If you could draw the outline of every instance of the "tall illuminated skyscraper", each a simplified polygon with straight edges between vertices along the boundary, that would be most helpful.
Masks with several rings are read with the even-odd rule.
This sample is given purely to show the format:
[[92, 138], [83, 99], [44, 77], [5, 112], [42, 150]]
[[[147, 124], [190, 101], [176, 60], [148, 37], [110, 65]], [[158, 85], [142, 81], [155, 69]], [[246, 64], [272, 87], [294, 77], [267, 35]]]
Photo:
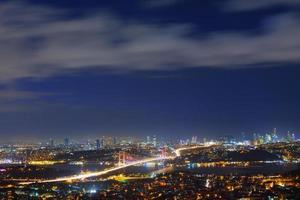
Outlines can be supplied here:
[[272, 142], [278, 142], [278, 139], [277, 130], [278, 129], [274, 128], [272, 134]]
[[269, 143], [273, 141], [272, 136], [271, 134], [266, 134], [265, 137], [264, 141], [267, 143]]
[[103, 136], [100, 140], [100, 148], [104, 148], [106, 144], [105, 143], [105, 138]]
[[153, 139], [152, 143], [155, 148], [157, 145], [157, 140], [156, 135], [153, 135]]
[[191, 144], [196, 144], [197, 142], [197, 136], [192, 136]]
[[286, 140], [289, 142], [291, 142], [295, 141], [295, 134], [290, 132], [290, 131], [287, 132], [287, 136]]
[[146, 143], [149, 144], [151, 143], [150, 136], [147, 136], [146, 139]]

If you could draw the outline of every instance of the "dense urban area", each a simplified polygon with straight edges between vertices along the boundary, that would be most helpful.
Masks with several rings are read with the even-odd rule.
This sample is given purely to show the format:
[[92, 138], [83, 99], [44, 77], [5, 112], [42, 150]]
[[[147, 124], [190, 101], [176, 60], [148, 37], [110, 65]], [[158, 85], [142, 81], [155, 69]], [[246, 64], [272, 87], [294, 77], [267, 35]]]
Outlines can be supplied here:
[[111, 137], [102, 137], [93, 141], [79, 142], [66, 138], [61, 142], [51, 139], [46, 142], [38, 144], [2, 144], [0, 150], [0, 199], [116, 199], [300, 199], [300, 193], [300, 142], [296, 138], [295, 134], [289, 132], [280, 137], [275, 128], [271, 133], [263, 135], [256, 134], [250, 139], [245, 138], [243, 133], [239, 139], [229, 136], [223, 137], [217, 140], [200, 139], [195, 136], [189, 139], [181, 139], [177, 141], [169, 141], [161, 139], [155, 135], [148, 136], [144, 139]]

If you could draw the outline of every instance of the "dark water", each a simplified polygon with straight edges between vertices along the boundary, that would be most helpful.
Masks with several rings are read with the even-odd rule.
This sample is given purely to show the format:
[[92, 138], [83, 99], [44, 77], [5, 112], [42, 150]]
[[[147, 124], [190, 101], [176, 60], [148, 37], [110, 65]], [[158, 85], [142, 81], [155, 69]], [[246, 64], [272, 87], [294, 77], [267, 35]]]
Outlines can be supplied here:
[[[177, 171], [189, 171], [197, 173], [205, 174], [226, 175], [252, 175], [259, 174], [270, 175], [283, 174], [300, 169], [300, 165], [295, 163], [259, 163], [251, 164], [246, 167], [229, 166], [223, 167], [199, 167], [195, 164], [190, 164], [183, 167], [169, 167], [162, 164], [154, 164], [146, 164], [137, 166], [133, 166], [113, 172], [102, 177], [104, 178], [111, 175], [115, 175], [122, 174], [130, 176], [131, 175], [137, 176], [142, 175], [149, 175]], [[51, 177], [40, 177], [47, 179], [52, 178], [56, 178], [62, 176], [66, 176], [75, 175], [80, 173], [84, 171], [89, 171], [94, 172], [103, 170], [108, 167], [97, 164], [91, 164], [80, 166], [76, 165], [64, 164], [57, 164], [49, 167], [56, 169], [52, 174], [51, 172]], [[47, 168], [42, 169], [47, 171]]]
[[[191, 171], [197, 173], [209, 174], [224, 175], [228, 175], [232, 174], [237, 175], [243, 175], [262, 174], [269, 175], [282, 174], [299, 169], [300, 169], [300, 165], [295, 163], [261, 163], [257, 164], [251, 164], [246, 167], [229, 166], [223, 167], [197, 167], [197, 165], [189, 164], [184, 167], [180, 167], [176, 168], [176, 167], [171, 168], [163, 165], [147, 165], [133, 166], [120, 170], [114, 172], [111, 174], [121, 174], [119, 173], [128, 174], [150, 174], [154, 172], [158, 173], [162, 172], [179, 171]], [[95, 164], [90, 165], [81, 166], [67, 165], [60, 165], [54, 166], [61, 169], [65, 169], [72, 170], [73, 174], [79, 173], [82, 171], [100, 171], [106, 168]]]
[[[52, 167], [59, 171], [67, 171], [68, 173], [68, 175], [73, 174], [73, 175], [88, 171], [93, 172], [100, 171], [105, 169], [109, 167], [105, 166], [103, 166], [96, 164], [90, 164], [81, 166], [79, 165], [61, 164], [57, 164], [52, 166], [50, 167]], [[144, 165], [134, 166], [129, 167], [116, 171], [113, 172], [107, 175], [113, 175], [122, 173], [123, 174], [149, 174], [158, 170], [165, 168], [165, 167], [166, 166], [157, 164], [153, 165], [149, 165], [145, 164]]]
[[251, 175], [260, 174], [269, 175], [284, 174], [295, 170], [300, 169], [300, 165], [299, 164], [291, 163], [262, 163], [260, 164], [253, 164], [249, 166], [245, 167], [232, 166], [220, 167], [208, 167], [206, 168], [202, 167], [198, 167], [191, 165], [188, 166], [183, 168], [179, 168], [176, 170], [187, 170], [192, 171], [198, 173], [208, 174], [225, 175]]

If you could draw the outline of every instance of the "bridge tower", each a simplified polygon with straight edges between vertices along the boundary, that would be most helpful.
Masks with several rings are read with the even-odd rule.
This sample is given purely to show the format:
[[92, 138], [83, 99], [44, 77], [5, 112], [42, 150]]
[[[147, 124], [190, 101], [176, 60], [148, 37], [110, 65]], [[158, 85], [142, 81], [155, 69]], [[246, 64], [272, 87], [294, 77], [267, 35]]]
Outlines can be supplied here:
[[125, 151], [121, 151], [120, 150], [119, 155], [118, 165], [121, 166], [126, 164], [126, 152]]

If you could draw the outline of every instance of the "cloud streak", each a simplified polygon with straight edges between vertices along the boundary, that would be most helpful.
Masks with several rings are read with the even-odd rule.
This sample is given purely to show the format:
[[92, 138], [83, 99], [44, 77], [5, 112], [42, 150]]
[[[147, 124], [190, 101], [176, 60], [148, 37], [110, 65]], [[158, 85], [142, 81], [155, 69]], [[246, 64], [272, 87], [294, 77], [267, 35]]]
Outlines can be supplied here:
[[181, 2], [181, 0], [149, 0], [145, 1], [141, 2], [141, 3], [144, 7], [153, 8], [164, 7], [176, 4], [177, 3]]
[[229, 0], [229, 2], [226, 2], [225, 5], [225, 9], [231, 11], [247, 11], [269, 8], [273, 6], [288, 6], [286, 7], [300, 6], [300, 1], [294, 0]]
[[213, 32], [200, 39], [193, 38], [188, 35], [194, 30], [192, 26], [184, 24], [173, 25], [147, 24], [125, 21], [108, 14], [102, 14], [72, 19], [63, 18], [65, 12], [46, 7], [39, 7], [31, 5], [22, 5], [14, 3], [2, 3], [0, 15], [0, 81], [12, 81], [17, 79], [30, 77], [37, 78], [50, 76], [62, 73], [70, 73], [77, 70], [93, 68], [100, 69], [107, 69], [112, 71], [167, 70], [174, 70], [183, 68], [212, 67], [226, 68], [252, 66], [260, 64], [295, 63], [300, 63], [300, 29], [299, 25], [300, 21], [299, 17], [293, 14], [282, 15], [271, 19], [268, 28], [263, 29], [259, 35], [253, 35], [236, 32]]

